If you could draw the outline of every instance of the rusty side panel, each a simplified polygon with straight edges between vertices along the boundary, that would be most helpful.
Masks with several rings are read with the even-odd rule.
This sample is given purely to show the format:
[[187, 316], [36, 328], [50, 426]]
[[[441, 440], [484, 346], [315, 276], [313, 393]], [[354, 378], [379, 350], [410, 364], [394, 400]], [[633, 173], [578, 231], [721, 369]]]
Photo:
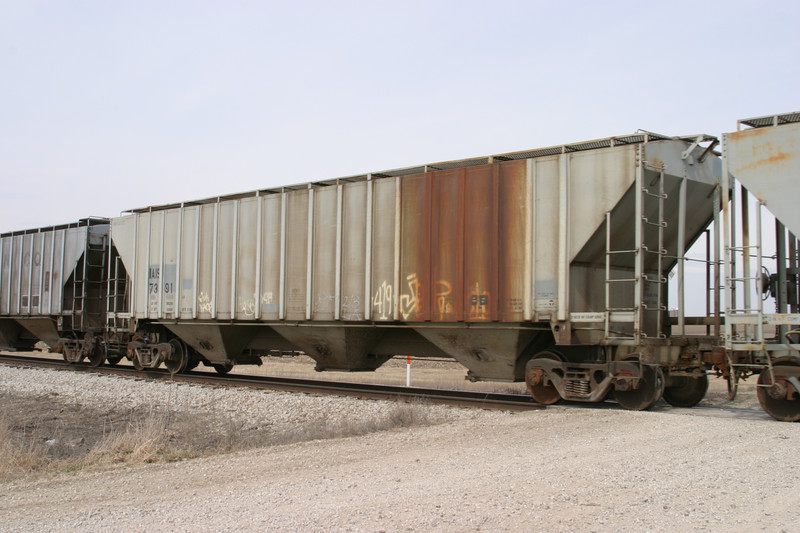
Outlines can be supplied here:
[[401, 185], [401, 257], [398, 301], [400, 317], [403, 321], [414, 322], [424, 321], [429, 313], [426, 312], [429, 304], [425, 295], [430, 286], [428, 281], [430, 277], [430, 187], [431, 179], [429, 175], [415, 175], [403, 178]]
[[459, 222], [464, 213], [461, 207], [460, 184], [462, 180], [463, 170], [449, 170], [435, 173], [433, 178], [434, 210], [431, 219], [432, 223], [431, 264], [433, 284], [430, 288], [430, 299], [433, 307], [431, 320], [439, 322], [453, 322], [463, 319], [463, 310], [458, 306], [464, 304], [455, 298], [456, 294], [461, 295], [461, 291], [457, 289], [462, 286], [463, 272], [461, 257], [463, 252], [463, 233], [460, 229]]
[[401, 265], [399, 301], [401, 319], [407, 321], [458, 322], [523, 321], [523, 314], [525, 221], [528, 207], [526, 203], [526, 167], [524, 162], [506, 162], [452, 170], [437, 171], [402, 178], [401, 200], [402, 221], [401, 234]]
[[524, 298], [526, 270], [525, 249], [526, 224], [529, 206], [526, 191], [526, 166], [524, 162], [507, 162], [500, 165], [501, 174], [499, 206], [499, 263], [498, 273], [500, 301], [499, 306], [499, 320], [507, 322], [518, 322], [524, 320]]
[[467, 236], [464, 257], [465, 271], [464, 288], [466, 321], [471, 322], [479, 322], [490, 321], [497, 296], [495, 289], [496, 276], [492, 276], [492, 267], [495, 263], [491, 257], [496, 248], [495, 211], [496, 198], [494, 170], [491, 165], [468, 168], [465, 196], [465, 231]]

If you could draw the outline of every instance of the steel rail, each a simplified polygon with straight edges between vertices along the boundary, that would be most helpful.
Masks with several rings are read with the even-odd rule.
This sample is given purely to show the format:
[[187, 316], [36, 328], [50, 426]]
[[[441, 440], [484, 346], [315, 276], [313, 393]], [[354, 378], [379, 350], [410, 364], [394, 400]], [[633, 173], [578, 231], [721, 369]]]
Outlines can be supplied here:
[[168, 371], [162, 369], [138, 371], [127, 366], [113, 367], [107, 366], [93, 367], [85, 363], [69, 364], [62, 360], [0, 354], [0, 363], [12, 365], [96, 373], [130, 378], [221, 386], [233, 386], [282, 391], [340, 395], [368, 399], [415, 401], [464, 407], [496, 410], [519, 411], [541, 409], [546, 408], [526, 395], [396, 386], [269, 376], [257, 376], [236, 374], [221, 376], [205, 372], [193, 371], [187, 373], [171, 375]]

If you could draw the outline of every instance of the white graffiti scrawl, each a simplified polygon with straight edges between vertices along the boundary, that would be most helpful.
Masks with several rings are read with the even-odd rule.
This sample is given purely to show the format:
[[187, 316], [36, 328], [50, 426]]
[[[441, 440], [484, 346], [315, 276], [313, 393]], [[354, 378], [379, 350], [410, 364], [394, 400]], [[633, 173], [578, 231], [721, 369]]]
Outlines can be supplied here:
[[400, 311], [405, 321], [410, 317], [417, 315], [423, 312], [423, 303], [421, 299], [421, 296], [423, 289], [422, 285], [418, 278], [416, 272], [406, 277], [410, 293], [401, 295], [400, 300]]
[[212, 313], [212, 303], [210, 298], [208, 294], [204, 292], [200, 292], [198, 296], [198, 308], [200, 312], [207, 313]]
[[372, 302], [374, 311], [376, 311], [378, 315], [377, 320], [387, 320], [392, 318], [391, 314], [392, 310], [393, 294], [393, 289], [391, 284], [389, 284], [385, 281], [383, 281], [376, 292]]

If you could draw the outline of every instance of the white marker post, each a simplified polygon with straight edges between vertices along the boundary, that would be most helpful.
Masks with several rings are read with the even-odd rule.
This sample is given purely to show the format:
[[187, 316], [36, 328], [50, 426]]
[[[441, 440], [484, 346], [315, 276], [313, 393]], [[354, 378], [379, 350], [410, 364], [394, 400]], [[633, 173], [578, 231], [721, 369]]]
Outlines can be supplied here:
[[406, 382], [406, 386], [410, 388], [411, 378], [411, 357], [407, 355], [407, 367]]

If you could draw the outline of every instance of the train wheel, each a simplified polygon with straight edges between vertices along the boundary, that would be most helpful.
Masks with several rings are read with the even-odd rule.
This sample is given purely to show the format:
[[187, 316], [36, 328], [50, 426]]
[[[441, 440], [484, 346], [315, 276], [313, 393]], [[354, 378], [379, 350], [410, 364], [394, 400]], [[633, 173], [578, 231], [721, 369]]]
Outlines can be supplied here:
[[104, 363], [106, 359], [105, 355], [102, 350], [98, 350], [88, 355], [88, 359], [90, 366], [95, 367], [100, 367]]
[[677, 385], [666, 388], [663, 393], [663, 398], [671, 405], [677, 407], [693, 407], [703, 399], [707, 391], [709, 383], [707, 375], [703, 374], [703, 377], [678, 376], [674, 376], [670, 379], [676, 382]]
[[225, 375], [233, 368], [233, 364], [229, 363], [224, 363], [226, 364], [214, 364], [212, 365], [216, 372], [221, 375]]
[[100, 367], [105, 362], [106, 358], [106, 348], [105, 344], [101, 344], [97, 342], [92, 342], [93, 347], [88, 356], [88, 360], [91, 367]]
[[727, 384], [728, 400], [732, 401], [735, 399], [738, 389], [739, 374], [736, 371], [733, 365], [733, 361], [729, 351], [726, 357], [728, 368]]
[[135, 350], [134, 349], [133, 354], [131, 360], [133, 367], [138, 371], [140, 371], [144, 369], [144, 365], [140, 362], [139, 357]]
[[[663, 394], [665, 382], [663, 372], [660, 368], [649, 365], [640, 365], [642, 377], [640, 379], [638, 388], [626, 391], [614, 390], [614, 398], [620, 406], [627, 410], [639, 411], [651, 408]], [[634, 361], [638, 361], [638, 357], [626, 360]]]
[[[546, 405], [551, 405], [560, 401], [561, 397], [555, 387], [551, 385], [533, 384], [533, 376], [526, 373], [526, 386], [529, 393], [537, 402]], [[544, 351], [534, 356], [534, 359], [550, 359], [563, 362], [564, 358], [559, 353], [548, 351]]]
[[181, 373], [185, 371], [189, 362], [189, 355], [185, 345], [178, 339], [171, 339], [169, 342], [172, 348], [172, 353], [164, 362], [165, 366], [171, 374]]
[[[800, 421], [800, 395], [786, 379], [778, 377], [773, 382], [769, 372], [765, 369], [759, 374], [757, 393], [759, 401], [764, 411], [777, 420], [793, 422]], [[800, 367], [800, 359], [793, 357], [778, 358], [772, 363], [773, 367], [788, 366]]]

